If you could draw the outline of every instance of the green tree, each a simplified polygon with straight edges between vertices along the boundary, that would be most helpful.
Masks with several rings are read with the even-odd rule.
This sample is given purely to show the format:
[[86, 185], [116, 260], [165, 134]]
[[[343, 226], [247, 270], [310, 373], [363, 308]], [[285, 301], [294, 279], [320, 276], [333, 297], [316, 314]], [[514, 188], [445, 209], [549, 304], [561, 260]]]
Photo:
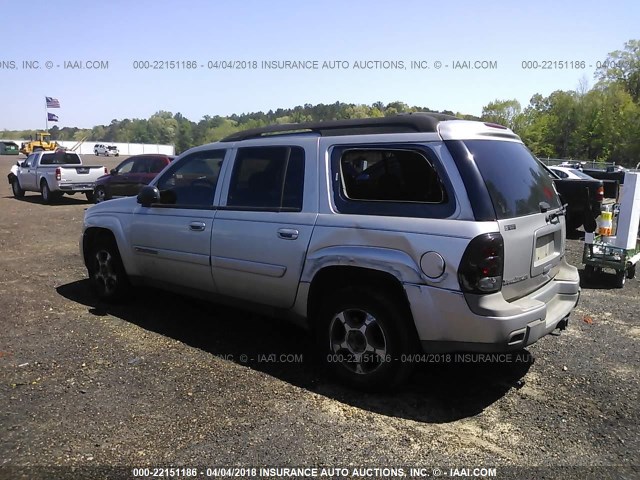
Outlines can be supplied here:
[[510, 100], [496, 100], [483, 107], [481, 118], [483, 121], [496, 123], [510, 128], [514, 130], [518, 129], [520, 125], [517, 125], [522, 112], [520, 103], [517, 100], [514, 99]]
[[635, 103], [640, 103], [640, 40], [630, 40], [624, 44], [624, 50], [617, 50], [608, 54], [607, 58], [600, 67], [595, 71], [595, 77], [598, 81], [598, 87], [607, 86], [613, 84], [620, 84], [630, 95]]

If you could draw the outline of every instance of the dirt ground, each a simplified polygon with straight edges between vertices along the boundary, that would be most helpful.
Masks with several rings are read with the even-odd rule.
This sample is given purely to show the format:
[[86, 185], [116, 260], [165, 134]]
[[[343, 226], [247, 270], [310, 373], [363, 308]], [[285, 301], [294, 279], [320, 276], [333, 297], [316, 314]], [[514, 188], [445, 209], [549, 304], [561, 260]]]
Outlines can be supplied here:
[[[114, 307], [98, 303], [90, 292], [78, 247], [84, 210], [89, 206], [83, 196], [66, 197], [56, 205], [44, 205], [34, 192], [17, 201], [4, 176], [0, 188], [0, 478], [53, 478], [58, 477], [131, 478], [131, 467], [254, 466], [408, 467], [440, 468], [443, 476], [456, 476], [452, 468], [497, 467], [497, 478], [588, 478], [640, 478], [640, 308], [638, 279], [629, 280], [623, 290], [613, 288], [613, 275], [583, 286], [582, 297], [566, 331], [546, 338], [504, 362], [455, 361], [422, 365], [406, 387], [394, 394], [365, 394], [338, 386], [312, 358], [312, 347], [305, 333], [286, 323], [154, 290], [141, 290], [132, 302]], [[580, 268], [582, 244], [579, 238], [568, 241], [568, 259]], [[84, 156], [84, 163], [114, 166], [123, 159]], [[0, 156], [0, 171], [7, 173], [17, 157]], [[100, 476], [91, 468], [121, 466], [123, 470]], [[52, 472], [43, 467], [63, 467]]]

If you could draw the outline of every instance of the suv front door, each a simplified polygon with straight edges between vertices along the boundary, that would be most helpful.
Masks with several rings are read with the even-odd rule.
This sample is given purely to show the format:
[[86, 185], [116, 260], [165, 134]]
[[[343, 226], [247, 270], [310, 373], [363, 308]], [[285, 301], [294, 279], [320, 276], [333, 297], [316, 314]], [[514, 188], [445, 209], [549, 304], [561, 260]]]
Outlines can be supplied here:
[[283, 146], [244, 147], [238, 149], [232, 167], [227, 170], [228, 180], [221, 194], [223, 199], [214, 221], [211, 247], [213, 274], [219, 293], [231, 297], [280, 308], [289, 308], [294, 303], [306, 253], [317, 216], [317, 196], [312, 193], [316, 191], [309, 183], [305, 196], [305, 172], [313, 171], [308, 159], [313, 158], [314, 152], [294, 144]]
[[214, 200], [219, 176], [226, 152], [223, 148], [196, 152], [183, 157], [162, 175], [155, 183], [161, 194], [161, 202], [147, 207], [140, 206], [135, 211], [135, 218], [132, 223], [131, 239], [136, 261], [143, 276], [161, 284], [170, 284], [191, 289], [209, 292], [216, 291], [211, 271], [210, 250], [213, 221], [215, 214]]

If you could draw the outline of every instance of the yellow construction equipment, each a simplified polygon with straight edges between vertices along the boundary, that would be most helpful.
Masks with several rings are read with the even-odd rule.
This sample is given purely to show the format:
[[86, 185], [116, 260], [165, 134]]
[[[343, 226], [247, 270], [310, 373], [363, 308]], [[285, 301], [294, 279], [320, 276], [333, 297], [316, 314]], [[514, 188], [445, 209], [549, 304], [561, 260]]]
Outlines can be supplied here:
[[35, 141], [31, 135], [29, 142], [23, 142], [20, 149], [20, 153], [27, 155], [39, 150], [52, 151], [56, 150], [59, 146], [57, 142], [49, 140], [50, 134], [46, 132], [37, 132]]

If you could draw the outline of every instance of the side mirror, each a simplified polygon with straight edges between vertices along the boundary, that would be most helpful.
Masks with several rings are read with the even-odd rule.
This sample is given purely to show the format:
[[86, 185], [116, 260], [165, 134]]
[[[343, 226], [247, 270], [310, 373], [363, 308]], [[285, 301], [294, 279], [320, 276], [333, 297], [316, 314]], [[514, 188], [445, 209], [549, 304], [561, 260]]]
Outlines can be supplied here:
[[111, 175], [117, 175], [118, 171], [114, 168], [115, 169], [111, 169], [110, 172]]
[[137, 202], [144, 207], [150, 207], [152, 204], [160, 202], [160, 193], [156, 186], [144, 186], [140, 192], [137, 197]]

